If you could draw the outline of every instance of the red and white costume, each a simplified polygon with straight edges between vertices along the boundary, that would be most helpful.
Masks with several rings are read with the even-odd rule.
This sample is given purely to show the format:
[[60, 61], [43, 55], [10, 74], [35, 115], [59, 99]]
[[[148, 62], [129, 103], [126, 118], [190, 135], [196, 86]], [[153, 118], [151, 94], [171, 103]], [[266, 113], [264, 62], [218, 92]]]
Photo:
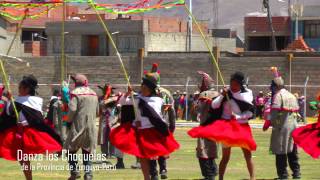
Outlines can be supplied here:
[[[136, 156], [140, 158], [146, 158], [148, 159], [160, 156], [164, 156], [169, 154], [178, 149], [179, 145], [174, 138], [172, 134], [169, 130], [166, 121], [162, 117], [161, 112], [161, 108], [163, 104], [163, 100], [159, 97], [154, 96], [150, 97], [146, 97], [138, 95], [134, 100], [136, 108], [136, 112], [134, 114], [136, 117], [128, 122], [123, 123], [118, 127], [112, 130], [110, 136], [110, 140], [112, 144], [123, 152]], [[120, 98], [119, 103], [123, 109], [124, 106], [132, 106], [133, 102], [131, 98], [124, 96]], [[122, 119], [123, 121], [123, 116], [128, 114], [122, 114]]]

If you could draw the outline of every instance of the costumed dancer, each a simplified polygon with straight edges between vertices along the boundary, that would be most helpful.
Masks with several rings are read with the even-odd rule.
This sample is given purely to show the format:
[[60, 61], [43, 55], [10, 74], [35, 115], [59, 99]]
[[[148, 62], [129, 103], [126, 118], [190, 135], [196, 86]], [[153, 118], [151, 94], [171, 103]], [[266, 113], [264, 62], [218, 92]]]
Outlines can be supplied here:
[[206, 138], [223, 144], [222, 153], [222, 158], [219, 167], [219, 179], [222, 180], [224, 177], [225, 171], [230, 158], [231, 151], [231, 147], [241, 147], [246, 161], [248, 170], [250, 175], [250, 179], [255, 179], [254, 165], [253, 163], [251, 151], [255, 151], [257, 147], [252, 135], [251, 129], [248, 122], [253, 116], [254, 109], [253, 100], [253, 95], [251, 90], [246, 88], [244, 74], [240, 72], [237, 72], [231, 76], [230, 85], [230, 89], [224, 87], [223, 93], [214, 99], [207, 102], [211, 104], [212, 112], [212, 119], [217, 119], [216, 115], [220, 118], [207, 125], [197, 127], [192, 129], [187, 133], [194, 138]]
[[5, 104], [6, 105], [4, 100], [2, 100], [3, 95], [5, 88], [5, 86], [1, 84], [0, 85], [0, 117], [3, 113], [5, 108]]
[[[201, 71], [197, 72], [202, 76], [202, 81], [201, 86], [199, 86], [200, 93], [195, 108], [197, 112], [201, 127], [211, 123], [214, 119], [211, 113], [212, 113], [210, 104], [207, 103], [207, 101], [217, 97], [219, 94], [214, 88], [214, 80], [207, 74]], [[202, 138], [198, 138], [196, 152], [200, 167], [202, 175], [204, 178], [204, 180], [214, 180], [217, 173], [217, 166], [215, 160], [218, 156], [217, 151], [217, 146], [215, 142], [208, 139]]]
[[64, 133], [66, 128], [64, 124], [65, 123], [62, 119], [62, 104], [61, 97], [59, 89], [53, 89], [53, 94], [50, 99], [49, 108], [49, 110], [47, 114], [47, 118], [46, 118], [50, 125], [51, 123], [55, 131], [60, 137], [62, 141], [63, 142], [64, 142], [66, 137], [66, 133]]
[[159, 97], [156, 94], [158, 75], [157, 73], [148, 73], [143, 80], [140, 94], [133, 99], [131, 97], [132, 91], [130, 87], [128, 89], [128, 93], [120, 98], [119, 103], [121, 106], [121, 125], [111, 131], [110, 138], [112, 144], [123, 152], [133, 155], [140, 158], [142, 171], [145, 180], [150, 180], [150, 159], [157, 159], [158, 157], [168, 155], [179, 148], [179, 144], [177, 143], [169, 129], [169, 128], [161, 113], [161, 109], [163, 105], [163, 100]]
[[[170, 92], [170, 91], [162, 87], [160, 87], [160, 80], [157, 81], [158, 88], [157, 92], [158, 96], [162, 98], [164, 103], [162, 107], [162, 112], [163, 118], [167, 121], [165, 122], [169, 125], [169, 129], [171, 133], [174, 133], [175, 127], [176, 116], [174, 106], [174, 101], [173, 97]], [[161, 156], [156, 160], [150, 160], [150, 170], [151, 180], [158, 180], [157, 161], [158, 161], [159, 166], [160, 178], [162, 179], [166, 179], [168, 178], [167, 173], [167, 162], [166, 162], [169, 157], [169, 155], [165, 156]], [[158, 70], [158, 64], [153, 64], [152, 68], [151, 73], [158, 73], [158, 74], [160, 78], [160, 74]]]
[[[319, 159], [320, 157], [320, 112], [318, 115], [318, 121], [317, 123], [309, 124], [305, 126], [298, 128], [293, 131], [292, 136], [296, 145], [300, 147], [308, 154], [313, 158], [315, 159]], [[310, 103], [310, 108], [313, 110], [318, 110], [319, 113], [320, 111], [320, 104], [316, 101], [314, 101]], [[317, 99], [320, 101], [320, 94]]]
[[32, 172], [29, 160], [23, 159], [23, 155], [31, 155], [58, 152], [62, 150], [60, 137], [55, 133], [56, 132], [44, 123], [44, 118], [42, 112], [43, 99], [36, 96], [36, 89], [38, 86], [38, 80], [32, 75], [24, 76], [22, 80], [19, 84], [18, 93], [19, 91], [19, 96], [15, 98], [15, 105], [18, 112], [18, 116], [17, 118], [12, 103], [6, 100], [5, 108], [0, 120], [0, 157], [8, 160], [17, 161], [23, 166], [25, 178], [28, 180], [32, 180]]
[[116, 169], [124, 169], [125, 167], [123, 160], [123, 153], [117, 149], [111, 144], [110, 139], [110, 135], [111, 129], [115, 127], [118, 121], [119, 111], [120, 111], [117, 105], [120, 95], [116, 95], [113, 93], [113, 89], [114, 89], [111, 85], [107, 84], [103, 87], [98, 87], [103, 91], [103, 95], [100, 101], [100, 118], [99, 125], [98, 140], [98, 144], [101, 145], [101, 152], [105, 154], [109, 157], [114, 156], [117, 158]]
[[70, 93], [71, 99], [69, 105], [68, 119], [67, 122], [71, 123], [71, 127], [68, 131], [68, 133], [64, 147], [69, 152], [67, 153], [70, 169], [70, 175], [69, 180], [80, 178], [80, 174], [77, 159], [75, 155], [79, 149], [82, 149], [84, 170], [85, 171], [84, 180], [90, 180], [93, 178], [92, 167], [91, 168], [92, 163], [89, 158], [95, 152], [97, 139], [96, 134], [96, 119], [99, 115], [99, 105], [98, 98], [96, 94], [88, 85], [88, 80], [86, 76], [81, 74], [77, 74], [71, 78], [75, 83], [75, 89]]
[[70, 129], [71, 125], [71, 123], [68, 123], [68, 115], [69, 109], [70, 95], [69, 83], [68, 83], [65, 81], [63, 81], [61, 89], [61, 103], [60, 109], [62, 117], [62, 129], [61, 136], [63, 140], [64, 143], [67, 137], [68, 131]]
[[263, 127], [263, 131], [265, 131], [271, 126], [270, 115], [271, 111], [272, 99], [272, 94], [271, 92], [269, 93], [268, 94], [266, 98], [266, 101], [264, 105], [263, 114], [263, 118], [265, 122], [264, 123]]
[[[297, 115], [299, 108], [296, 97], [285, 88], [283, 79], [275, 66], [271, 68], [274, 75], [274, 78], [271, 83], [272, 100], [271, 103], [271, 111], [269, 117], [270, 121], [269, 125], [272, 125], [271, 143], [270, 148], [272, 152], [276, 157], [276, 164], [278, 179], [288, 179], [288, 174], [287, 170], [288, 162], [293, 174], [293, 179], [301, 179], [299, 160], [298, 162], [298, 156], [297, 147], [294, 143], [292, 136], [292, 132], [297, 126]], [[268, 130], [268, 124], [265, 124], [264, 130]]]

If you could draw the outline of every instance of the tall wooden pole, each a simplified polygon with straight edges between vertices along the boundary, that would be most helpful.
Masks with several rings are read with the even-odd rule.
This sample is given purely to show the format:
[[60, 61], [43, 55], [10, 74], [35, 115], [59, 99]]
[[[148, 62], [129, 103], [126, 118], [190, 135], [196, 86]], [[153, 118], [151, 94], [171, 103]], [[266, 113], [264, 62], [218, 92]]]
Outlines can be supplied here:
[[272, 16], [271, 12], [270, 1], [268, 0], [264, 0], [263, 3], [264, 6], [267, 10], [268, 17], [269, 27], [271, 34], [271, 43], [272, 51], [277, 51], [277, 47], [276, 42], [275, 32], [273, 27]]

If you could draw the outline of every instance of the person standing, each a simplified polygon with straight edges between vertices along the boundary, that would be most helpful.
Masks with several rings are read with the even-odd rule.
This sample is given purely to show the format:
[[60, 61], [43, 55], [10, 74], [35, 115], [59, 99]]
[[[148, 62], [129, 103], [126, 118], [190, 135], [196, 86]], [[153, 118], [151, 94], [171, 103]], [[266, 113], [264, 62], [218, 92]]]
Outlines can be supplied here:
[[[205, 138], [198, 138], [197, 141], [196, 153], [199, 163], [202, 175], [204, 178], [204, 180], [214, 180], [218, 169], [215, 160], [218, 156], [217, 147], [216, 142], [210, 140]], [[210, 104], [206, 103], [206, 99], [213, 99], [219, 96], [219, 94], [214, 88], [214, 82], [212, 78], [207, 74], [203, 72], [199, 71], [198, 73], [202, 76], [202, 83], [200, 87], [200, 92], [195, 109], [199, 116], [200, 125], [203, 126], [207, 125], [216, 119], [212, 117], [213, 111], [211, 111]]]
[[53, 94], [51, 98], [50, 97], [49, 110], [47, 114], [47, 120], [53, 125], [54, 129], [56, 132], [61, 138], [62, 142], [64, 142], [66, 138], [66, 130], [63, 128], [66, 128], [66, 124], [65, 126], [64, 123], [62, 119], [62, 103], [59, 89], [53, 89]]
[[79, 149], [82, 149], [84, 170], [85, 171], [84, 180], [91, 180], [93, 177], [91, 164], [93, 163], [89, 159], [90, 155], [95, 152], [97, 139], [96, 134], [96, 119], [99, 115], [99, 104], [97, 95], [92, 89], [88, 87], [88, 80], [86, 76], [81, 74], [77, 74], [71, 77], [75, 83], [75, 89], [71, 93], [71, 99], [69, 104], [68, 121], [71, 125], [70, 129], [68, 132], [67, 138], [64, 147], [68, 152], [68, 158], [70, 169], [71, 177], [70, 175], [69, 180], [74, 180], [80, 177], [80, 174], [77, 159], [73, 158]]
[[141, 93], [132, 99], [132, 91], [130, 87], [128, 88], [128, 92], [120, 98], [119, 103], [121, 106], [121, 111], [125, 111], [127, 109], [127, 114], [124, 116], [121, 115], [121, 125], [111, 131], [110, 137], [111, 143], [121, 151], [135, 156], [140, 158], [142, 172], [145, 180], [150, 180], [150, 160], [153, 159], [170, 154], [179, 148], [179, 144], [177, 143], [169, 129], [168, 125], [163, 118], [161, 111], [163, 104], [163, 100], [157, 96], [156, 92], [158, 77], [158, 73], [148, 73], [143, 79], [141, 86]]
[[253, 100], [254, 100], [252, 91], [245, 86], [245, 79], [244, 74], [240, 72], [235, 72], [230, 79], [230, 88], [224, 88], [222, 94], [212, 100], [208, 99], [207, 103], [211, 104], [211, 107], [214, 113], [212, 113], [213, 117], [210, 119], [218, 119], [205, 126], [200, 126], [192, 129], [187, 133], [193, 138], [206, 138], [223, 144], [222, 153], [222, 158], [219, 165], [219, 179], [223, 180], [224, 176], [231, 154], [231, 147], [239, 147], [242, 149], [244, 157], [246, 161], [250, 177], [250, 180], [254, 180], [255, 176], [254, 165], [252, 157], [252, 151], [255, 151], [257, 147], [256, 143], [253, 138], [250, 126], [249, 126], [248, 122], [253, 116], [254, 109]]
[[[313, 158], [315, 159], [319, 159], [320, 157], [320, 112], [318, 115], [318, 121], [315, 123], [309, 124], [298, 128], [293, 131], [292, 136], [296, 145], [300, 147], [309, 155]], [[320, 111], [320, 105], [317, 101], [312, 108], [312, 110], [316, 110]], [[320, 98], [320, 96], [318, 96], [318, 101]]]
[[[36, 96], [36, 90], [38, 86], [38, 81], [33, 75], [29, 75], [23, 77], [19, 84], [18, 90], [19, 96], [15, 98], [15, 105], [17, 112], [15, 112], [13, 103], [7, 99], [2, 98], [6, 101], [3, 113], [1, 114], [0, 129], [0, 157], [12, 161], [18, 161], [22, 167], [26, 180], [32, 180], [32, 167], [29, 159], [20, 157], [20, 152], [27, 155], [30, 154], [35, 155], [40, 154], [60, 152], [62, 149], [60, 137], [53, 129], [45, 124], [42, 110], [43, 100], [42, 98]], [[9, 91], [7, 97], [11, 96]], [[16, 114], [16, 113], [18, 113], [18, 118]]]
[[260, 118], [261, 119], [263, 119], [263, 112], [265, 101], [264, 95], [263, 91], [260, 91], [258, 96], [257, 96], [255, 100], [256, 108], [256, 116]]
[[179, 117], [179, 113], [178, 115], [179, 111], [179, 103], [180, 95], [180, 91], [176, 91], [176, 93], [175, 91], [173, 95], [174, 101], [174, 107], [176, 116]]
[[[299, 159], [298, 156], [297, 147], [294, 143], [292, 136], [292, 132], [296, 129], [297, 125], [297, 115], [299, 108], [296, 97], [285, 88], [283, 79], [275, 66], [272, 69], [274, 76], [271, 85], [272, 97], [270, 117], [271, 126], [272, 126], [271, 142], [270, 146], [273, 153], [276, 157], [276, 164], [278, 179], [284, 180], [288, 179], [288, 175], [287, 168], [288, 162], [293, 174], [293, 179], [301, 179]], [[264, 129], [267, 130], [267, 128]]]
[[[166, 89], [162, 87], [158, 87], [158, 96], [162, 98], [164, 102], [164, 103], [162, 107], [162, 113], [163, 117], [168, 125], [171, 133], [174, 133], [175, 128], [176, 116], [174, 106], [174, 101], [173, 97], [170, 92]], [[150, 160], [150, 170], [151, 180], [157, 180], [158, 178], [157, 162], [158, 160], [160, 178], [163, 179], [167, 179], [168, 177], [167, 172], [168, 174], [167, 165], [167, 159], [169, 158], [169, 154], [165, 156], [161, 156], [156, 160]]]

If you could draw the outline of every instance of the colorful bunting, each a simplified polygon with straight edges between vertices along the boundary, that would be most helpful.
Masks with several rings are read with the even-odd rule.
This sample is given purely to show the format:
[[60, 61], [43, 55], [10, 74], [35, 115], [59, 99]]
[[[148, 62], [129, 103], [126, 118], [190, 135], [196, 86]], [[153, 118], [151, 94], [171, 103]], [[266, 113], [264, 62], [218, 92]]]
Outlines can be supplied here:
[[[104, 3], [98, 3], [93, 0], [64, 0], [65, 3], [90, 4], [90, 3], [94, 4], [95, 8], [100, 11], [105, 11], [106, 13], [121, 14], [132, 14], [148, 12], [153, 10], [160, 9], [168, 9], [180, 5], [184, 5], [185, 0], [139, 0], [135, 2], [129, 3], [120, 3], [116, 4]], [[24, 18], [30, 18], [34, 19], [39, 17], [51, 10], [58, 7], [62, 6], [63, 0], [32, 0], [28, 2], [26, 1], [22, 2], [6, 1], [0, 1], [0, 15], [10, 18], [14, 20], [20, 20]]]

